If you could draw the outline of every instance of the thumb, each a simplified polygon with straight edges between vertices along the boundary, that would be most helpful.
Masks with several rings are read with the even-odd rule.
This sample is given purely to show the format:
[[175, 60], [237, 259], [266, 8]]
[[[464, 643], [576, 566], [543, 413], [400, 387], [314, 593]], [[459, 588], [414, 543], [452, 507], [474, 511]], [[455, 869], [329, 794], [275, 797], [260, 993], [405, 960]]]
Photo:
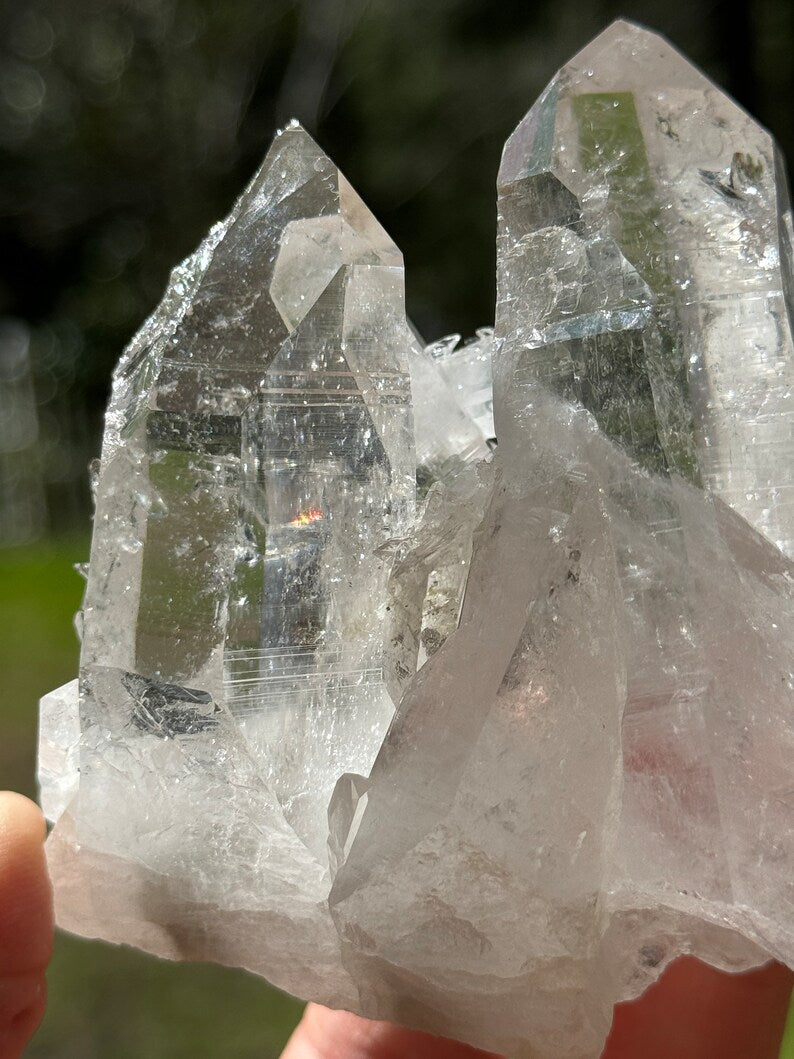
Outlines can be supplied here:
[[43, 844], [46, 833], [44, 821], [38, 808], [26, 798], [9, 792], [0, 792], [0, 1059], [17, 1059], [40, 1022], [46, 1002], [45, 969], [51, 954], [53, 930], [50, 887], [46, 871]]

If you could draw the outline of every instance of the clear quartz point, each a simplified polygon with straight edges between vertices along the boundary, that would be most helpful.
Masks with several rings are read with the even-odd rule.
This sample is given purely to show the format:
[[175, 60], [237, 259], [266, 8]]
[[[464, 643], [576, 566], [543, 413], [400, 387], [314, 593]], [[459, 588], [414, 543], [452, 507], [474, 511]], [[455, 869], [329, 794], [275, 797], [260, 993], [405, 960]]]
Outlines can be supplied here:
[[[493, 345], [494, 408], [498, 445], [492, 463], [480, 471], [482, 520], [473, 528], [470, 567], [457, 626], [406, 685], [394, 720], [367, 781], [364, 811], [348, 812], [350, 838], [329, 898], [349, 968], [379, 1000], [369, 1010], [381, 1017], [401, 1016], [510, 1056], [597, 1057], [604, 1046], [614, 1002], [639, 995], [678, 954], [692, 952], [726, 970], [746, 969], [772, 956], [794, 964], [792, 920], [794, 694], [794, 571], [789, 554], [791, 338], [786, 307], [785, 185], [775, 176], [771, 138], [662, 39], [621, 21], [564, 67], [506, 145], [500, 173], [497, 314]], [[720, 169], [713, 156], [718, 139], [728, 180], [732, 158], [750, 154], [755, 191], [728, 195], [699, 173]], [[414, 552], [393, 575], [406, 586], [428, 550], [419, 532]], [[463, 524], [459, 514], [433, 533], [438, 543]], [[448, 340], [431, 351], [442, 364], [456, 349]], [[356, 940], [377, 938], [377, 961]]]
[[428, 346], [427, 351], [438, 366], [460, 404], [476, 424], [487, 444], [496, 442], [493, 414], [493, 374], [492, 370], [494, 338], [492, 328], [480, 328], [475, 339], [460, 345], [460, 335], [451, 335]]
[[168, 956], [244, 965], [299, 996], [460, 1039], [518, 1059], [597, 1059], [617, 1001], [638, 996], [679, 953], [693, 953], [723, 969], [743, 970], [775, 957], [794, 967], [794, 564], [791, 223], [785, 178], [770, 135], [657, 35], [618, 21], [561, 70], [506, 144], [500, 171], [496, 326], [463, 346], [455, 335], [424, 348], [404, 316], [402, 257], [347, 182], [297, 124], [283, 131], [230, 216], [173, 275], [163, 302], [130, 345], [116, 372], [104, 439], [85, 606], [80, 678], [41, 700], [41, 801], [55, 826], [47, 847], [61, 926]]

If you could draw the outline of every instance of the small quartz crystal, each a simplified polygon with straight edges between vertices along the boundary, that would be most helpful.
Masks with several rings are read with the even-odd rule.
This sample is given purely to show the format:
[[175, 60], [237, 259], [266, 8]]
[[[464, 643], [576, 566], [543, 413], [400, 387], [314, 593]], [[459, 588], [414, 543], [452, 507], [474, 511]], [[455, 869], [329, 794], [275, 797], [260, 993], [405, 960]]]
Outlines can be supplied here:
[[638, 996], [678, 954], [691, 953], [727, 971], [794, 959], [794, 352], [792, 340], [792, 225], [782, 164], [770, 135], [659, 36], [618, 21], [565, 65], [506, 143], [500, 171], [496, 325], [462, 346], [457, 335], [424, 347], [405, 317], [401, 255], [341, 174], [297, 124], [282, 132], [232, 213], [174, 273], [163, 301], [120, 360], [107, 415], [85, 604], [80, 678], [41, 700], [40, 776], [58, 921], [64, 928], [180, 959], [206, 959], [247, 967], [299, 996], [453, 1037], [521, 1059], [594, 1059], [601, 1053], [616, 1002]]

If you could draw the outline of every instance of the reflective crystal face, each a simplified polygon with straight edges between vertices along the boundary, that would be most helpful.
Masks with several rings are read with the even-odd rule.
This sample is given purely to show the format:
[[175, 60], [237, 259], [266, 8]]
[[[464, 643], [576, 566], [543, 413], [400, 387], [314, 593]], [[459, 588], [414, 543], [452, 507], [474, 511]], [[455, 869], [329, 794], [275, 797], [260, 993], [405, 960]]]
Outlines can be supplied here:
[[[408, 365], [413, 340], [404, 318], [401, 256], [338, 171], [298, 126], [279, 134], [263, 166], [229, 219], [172, 278], [171, 297], [122, 361], [116, 379], [98, 494], [98, 516], [84, 616], [82, 684], [85, 722], [96, 714], [126, 720], [135, 756], [156, 752], [152, 735], [166, 738], [201, 731], [221, 737], [223, 726], [234, 724], [297, 835], [321, 860], [325, 857], [328, 799], [341, 772], [367, 770], [394, 710], [383, 681], [382, 634], [388, 567], [378, 549], [406, 532], [413, 514], [416, 476]], [[106, 763], [97, 760], [92, 769], [100, 786]], [[116, 601], [130, 594], [123, 620]]]
[[782, 161], [770, 135], [660, 37], [621, 22], [603, 34], [563, 68], [507, 142], [500, 171], [499, 298], [497, 329], [505, 339], [499, 371], [503, 386], [513, 390], [519, 414], [521, 379], [541, 378], [561, 396], [579, 402], [592, 413], [601, 430], [619, 442], [648, 470], [674, 472], [718, 495], [788, 555], [794, 555], [794, 373], [791, 312], [792, 278], [791, 214]]
[[[790, 773], [778, 771], [779, 747], [794, 748], [792, 720], [789, 563], [794, 547], [792, 394], [794, 363], [791, 322], [791, 216], [781, 163], [770, 135], [662, 40], [634, 26], [619, 22], [563, 68], [508, 141], [501, 166], [496, 385], [503, 395], [497, 427], [504, 456], [527, 483], [538, 476], [554, 442], [559, 488], [585, 455], [586, 476], [598, 483], [613, 553], [625, 693], [620, 712], [621, 809], [605, 890], [616, 906], [635, 906], [639, 893], [669, 892], [670, 900], [717, 922], [719, 905], [745, 902], [773, 919], [794, 900], [790, 883], [791, 832]], [[535, 455], [520, 459], [512, 450], [529, 442]], [[782, 944], [775, 930], [765, 943]]]
[[120, 362], [106, 425], [85, 609], [80, 679], [42, 700], [42, 803], [56, 826], [48, 846], [59, 921], [72, 930], [136, 944], [162, 955], [243, 964], [300, 996], [407, 1023], [510, 1055], [586, 1059], [600, 1055], [615, 1001], [638, 995], [682, 951], [735, 971], [775, 957], [794, 965], [794, 597], [792, 471], [791, 217], [771, 137], [659, 37], [619, 21], [562, 69], [507, 143], [500, 171], [497, 326], [459, 348], [457, 335], [423, 348], [404, 317], [401, 256], [341, 175], [297, 125], [282, 132], [232, 214], [174, 274], [165, 298]]
[[[402, 257], [338, 170], [299, 126], [278, 135], [261, 170], [230, 216], [174, 275], [166, 300], [125, 355], [117, 372], [98, 487], [97, 522], [84, 615], [81, 707], [84, 724], [124, 725], [128, 774], [156, 767], [137, 760], [159, 750], [152, 739], [206, 733], [223, 742], [227, 725], [266, 780], [289, 825], [322, 865], [327, 860], [327, 803], [341, 774], [368, 771], [394, 711], [384, 675], [384, 625], [392, 541], [406, 536], [414, 516], [417, 470], [410, 373], [421, 371], [435, 390], [433, 432], [418, 430], [423, 473], [431, 477], [450, 462], [485, 455], [484, 441], [415, 339], [404, 316]], [[103, 792], [109, 766], [103, 752], [91, 763], [81, 798]], [[128, 839], [110, 830], [91, 839], [122, 853]]]

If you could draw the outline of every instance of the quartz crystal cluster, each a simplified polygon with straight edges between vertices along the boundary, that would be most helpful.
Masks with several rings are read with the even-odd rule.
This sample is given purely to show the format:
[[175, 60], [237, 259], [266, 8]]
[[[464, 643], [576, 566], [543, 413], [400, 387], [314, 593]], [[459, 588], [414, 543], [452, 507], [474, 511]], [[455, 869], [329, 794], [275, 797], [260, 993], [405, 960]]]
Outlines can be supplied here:
[[283, 130], [233, 212], [174, 273], [163, 302], [124, 354], [115, 376], [98, 476], [79, 679], [42, 700], [40, 772], [59, 922], [68, 929], [176, 957], [242, 964], [297, 995], [465, 1040], [512, 1056], [584, 1059], [600, 1055], [616, 1001], [637, 996], [681, 952], [739, 971], [773, 957], [794, 965], [794, 350], [792, 346], [792, 231], [784, 171], [769, 134], [659, 37], [624, 22], [613, 25], [561, 70], [507, 142], [500, 171], [496, 328], [461, 346], [456, 335], [424, 349], [404, 315], [402, 257], [350, 186], [299, 125]]

